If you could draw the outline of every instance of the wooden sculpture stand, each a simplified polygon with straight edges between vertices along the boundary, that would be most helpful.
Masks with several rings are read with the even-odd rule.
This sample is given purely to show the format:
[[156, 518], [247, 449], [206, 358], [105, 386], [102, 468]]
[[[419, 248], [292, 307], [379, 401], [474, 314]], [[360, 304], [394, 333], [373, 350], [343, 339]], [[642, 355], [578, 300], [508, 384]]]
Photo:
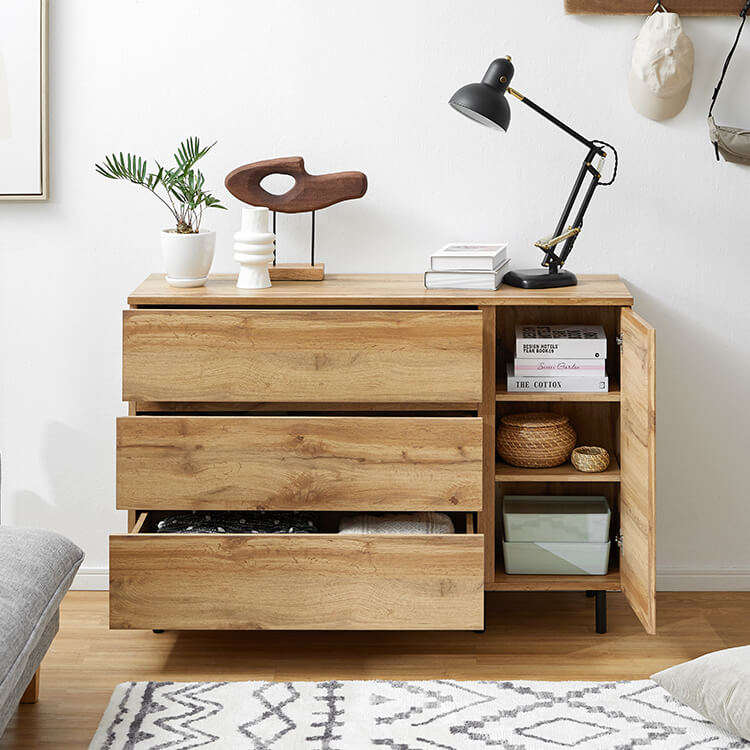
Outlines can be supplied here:
[[269, 266], [269, 274], [272, 281], [322, 281], [325, 276], [325, 264], [321, 263], [316, 263], [313, 265], [297, 263], [276, 263], [278, 264]]

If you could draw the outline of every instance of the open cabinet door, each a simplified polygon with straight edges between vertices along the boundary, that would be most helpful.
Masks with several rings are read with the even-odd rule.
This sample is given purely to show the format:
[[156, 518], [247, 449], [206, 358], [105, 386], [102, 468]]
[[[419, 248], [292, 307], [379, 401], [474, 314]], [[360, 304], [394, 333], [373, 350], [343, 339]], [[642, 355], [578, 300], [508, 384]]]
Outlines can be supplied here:
[[655, 330], [628, 308], [623, 308], [621, 315], [622, 352], [621, 359], [621, 429], [620, 451], [621, 473], [620, 531], [622, 539], [620, 569], [622, 589], [629, 603], [649, 634], [655, 633], [656, 626], [655, 619]]

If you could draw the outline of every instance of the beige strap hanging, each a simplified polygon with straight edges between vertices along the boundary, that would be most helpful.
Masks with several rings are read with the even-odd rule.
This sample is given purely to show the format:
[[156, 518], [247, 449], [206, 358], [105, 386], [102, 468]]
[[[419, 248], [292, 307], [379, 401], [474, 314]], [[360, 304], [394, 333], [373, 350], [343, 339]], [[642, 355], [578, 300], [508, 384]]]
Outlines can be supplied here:
[[709, 136], [714, 146], [717, 160], [720, 160], [720, 155], [728, 162], [750, 165], [750, 130], [739, 128], [717, 125], [713, 117], [713, 109], [733, 55], [739, 42], [750, 6], [750, 0], [747, 1], [740, 13], [742, 20], [734, 42], [725, 61], [720, 79], [714, 91], [708, 116]]

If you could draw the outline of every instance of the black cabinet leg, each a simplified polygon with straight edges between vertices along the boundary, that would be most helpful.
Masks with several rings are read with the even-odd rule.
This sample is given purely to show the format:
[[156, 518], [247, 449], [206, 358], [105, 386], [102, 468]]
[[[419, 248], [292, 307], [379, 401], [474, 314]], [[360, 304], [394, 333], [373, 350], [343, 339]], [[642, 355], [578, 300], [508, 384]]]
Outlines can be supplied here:
[[585, 593], [588, 598], [594, 597], [596, 592], [592, 590], [586, 590], [587, 591]]
[[595, 594], [596, 622], [596, 632], [599, 634], [603, 634], [607, 632], [607, 614], [606, 591], [596, 591]]
[[153, 632], [155, 634], [160, 634], [164, 633], [164, 630], [162, 629], [153, 629], [152, 633]]

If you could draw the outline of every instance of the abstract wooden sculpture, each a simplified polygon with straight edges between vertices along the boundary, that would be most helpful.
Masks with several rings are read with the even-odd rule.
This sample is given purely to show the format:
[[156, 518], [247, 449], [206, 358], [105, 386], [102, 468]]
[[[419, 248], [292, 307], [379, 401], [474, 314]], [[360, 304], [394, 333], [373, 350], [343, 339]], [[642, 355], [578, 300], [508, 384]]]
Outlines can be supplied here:
[[[343, 172], [320, 175], [312, 175], [306, 172], [303, 157], [284, 157], [244, 165], [230, 172], [225, 179], [225, 186], [232, 195], [241, 201], [254, 206], [266, 207], [273, 211], [285, 213], [296, 213], [320, 210], [343, 201], [361, 198], [366, 194], [368, 184], [366, 175], [360, 172]], [[268, 192], [261, 186], [261, 182], [273, 173], [291, 176], [295, 181], [294, 187], [282, 195], [276, 195]]]
[[[307, 173], [303, 157], [286, 157], [257, 162], [238, 167], [228, 174], [225, 180], [225, 187], [237, 199], [252, 206], [265, 207], [274, 212], [274, 233], [276, 229], [276, 213], [291, 213], [312, 212], [311, 265], [290, 264], [277, 265], [275, 258], [271, 270], [271, 279], [320, 280], [324, 277], [324, 265], [314, 263], [315, 237], [315, 212], [340, 202], [360, 198], [365, 195], [368, 186], [366, 174], [354, 171], [314, 175]], [[266, 177], [275, 174], [287, 175], [294, 179], [294, 185], [286, 192], [280, 195], [273, 194], [264, 189], [261, 184]]]

